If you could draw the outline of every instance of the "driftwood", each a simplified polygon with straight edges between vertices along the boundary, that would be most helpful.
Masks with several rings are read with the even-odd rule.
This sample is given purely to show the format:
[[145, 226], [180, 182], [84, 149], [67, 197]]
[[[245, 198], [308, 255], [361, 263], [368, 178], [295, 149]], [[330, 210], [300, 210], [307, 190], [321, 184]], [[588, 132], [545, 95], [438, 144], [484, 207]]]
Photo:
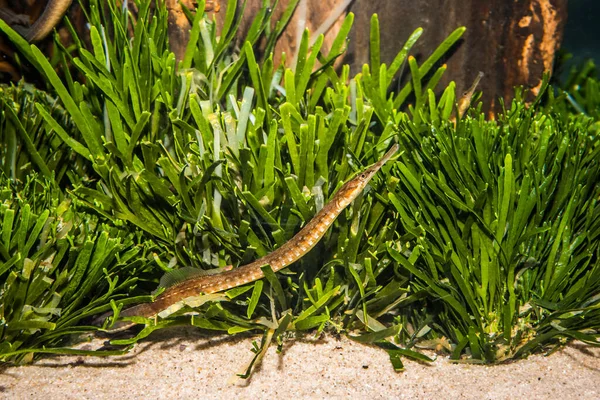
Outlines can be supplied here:
[[[512, 99], [515, 85], [531, 89], [530, 96], [535, 95], [540, 87], [543, 74], [552, 72], [554, 57], [560, 45], [567, 14], [567, 0], [524, 0], [516, 2], [501, 0], [418, 0], [386, 0], [368, 1], [354, 0], [349, 8], [355, 15], [355, 22], [349, 38], [349, 50], [342, 61], [350, 64], [352, 73], [359, 72], [363, 64], [369, 62], [369, 35], [371, 15], [376, 12], [379, 16], [381, 33], [381, 62], [390, 63], [411, 33], [418, 27], [424, 28], [424, 33], [411, 53], [422, 61], [457, 27], [466, 26], [467, 30], [460, 43], [455, 46], [444, 61], [449, 66], [439, 87], [444, 87], [451, 81], [456, 81], [458, 94], [469, 88], [480, 71], [485, 74], [477, 89], [483, 92], [483, 108], [492, 112], [500, 110], [499, 97], [507, 104]], [[305, 26], [314, 32], [343, 0], [306, 0], [306, 9], [299, 8], [276, 46], [276, 59], [284, 51], [287, 55], [287, 66], [293, 65], [293, 56], [297, 48], [298, 36]], [[249, 0], [239, 36], [243, 38], [255, 14], [262, 4], [262, 0]], [[345, 14], [343, 13], [327, 33], [324, 47], [325, 51], [337, 33]], [[289, 0], [282, 0], [274, 11], [274, 21], [278, 20]]]
[[[449, 66], [439, 87], [444, 87], [452, 80], [456, 82], [458, 94], [469, 87], [481, 70], [485, 75], [478, 88], [483, 92], [484, 109], [494, 111], [499, 109], [498, 97], [507, 102], [511, 100], [514, 86], [523, 86], [535, 94], [540, 86], [543, 73], [552, 71], [553, 61], [561, 40], [566, 17], [567, 0], [523, 0], [518, 2], [502, 0], [418, 0], [385, 0], [369, 1], [354, 0], [349, 7], [355, 15], [355, 23], [350, 35], [349, 49], [342, 61], [350, 64], [353, 73], [359, 72], [362, 65], [369, 61], [369, 34], [371, 14], [379, 14], [381, 33], [381, 60], [389, 63], [401, 48], [405, 40], [418, 27], [423, 27], [424, 33], [411, 53], [421, 61], [458, 26], [467, 26], [466, 33], [444, 61]], [[285, 53], [287, 66], [293, 66], [301, 34], [306, 27], [314, 33], [330, 19], [335, 20], [331, 26], [327, 25], [325, 41], [322, 50], [327, 52], [346, 14], [340, 9], [346, 0], [301, 0], [298, 8], [275, 48], [275, 63]], [[177, 58], [182, 59], [189, 36], [190, 25], [182, 10], [181, 4], [193, 10], [196, 0], [166, 0], [169, 15], [169, 36], [171, 47]], [[43, 11], [47, 0], [0, 0], [0, 8], [8, 9], [18, 14], [27, 14], [33, 22]], [[263, 0], [248, 0], [237, 37], [239, 46], [250, 26], [253, 18], [263, 4]], [[207, 10], [214, 12], [218, 26], [222, 24], [226, 11], [227, 0], [207, 0]], [[75, 3], [69, 13], [77, 29], [85, 37], [83, 16]], [[280, 0], [273, 12], [273, 26], [280, 18], [290, 0]], [[10, 78], [14, 79], [20, 75], [12, 66], [4, 62], [0, 66]], [[10, 46], [0, 42], [0, 50], [8, 60], [12, 59]], [[243, 1], [238, 0], [238, 10]]]
[[[343, 6], [344, 0], [301, 0], [291, 20], [276, 45], [274, 52], [274, 61], [277, 66], [284, 53], [287, 66], [293, 66], [303, 30], [308, 28], [311, 34], [321, 29], [325, 31], [325, 39], [321, 50], [327, 54], [333, 41], [334, 40], [346, 14]], [[237, 35], [237, 43], [241, 48], [242, 42], [251, 26], [254, 17], [262, 7], [263, 0], [247, 0], [246, 8]], [[289, 4], [291, 0], [280, 0], [272, 11], [272, 28], [279, 21]], [[221, 5], [222, 11], [217, 17], [217, 25], [221, 24], [226, 12], [226, 2], [222, 0]], [[243, 0], [238, 0], [238, 10], [242, 7]], [[328, 19], [333, 19], [330, 24]]]
[[555, 54], [560, 45], [566, 17], [567, 0], [525, 0], [519, 1], [493, 0], [421, 0], [417, 2], [409, 0], [381, 0], [372, 2], [355, 1], [350, 10], [356, 14], [355, 24], [350, 37], [349, 58], [353, 71], [357, 71], [363, 63], [368, 62], [369, 21], [372, 13], [378, 13], [381, 27], [382, 62], [389, 62], [401, 48], [405, 39], [418, 27], [423, 27], [424, 32], [413, 52], [421, 60], [432, 52], [447, 35], [459, 26], [466, 26], [467, 30], [462, 41], [446, 61], [448, 68], [440, 85], [444, 87], [453, 79], [457, 84], [457, 94], [470, 86], [480, 70], [485, 74], [478, 89], [483, 91], [483, 101], [484, 109], [495, 111], [499, 109], [498, 98], [504, 99], [505, 103], [512, 99], [514, 86], [525, 86], [535, 94], [540, 86], [543, 73], [552, 71]]
[[[166, 0], [165, 4], [169, 14], [168, 22], [169, 28], [169, 45], [177, 60], [182, 60], [185, 54], [186, 46], [189, 40], [191, 26], [187, 17], [184, 13], [182, 5], [191, 10], [195, 9], [197, 3], [193, 0]], [[216, 13], [220, 11], [220, 3], [216, 0], [208, 0], [205, 4], [205, 12], [214, 12]]]

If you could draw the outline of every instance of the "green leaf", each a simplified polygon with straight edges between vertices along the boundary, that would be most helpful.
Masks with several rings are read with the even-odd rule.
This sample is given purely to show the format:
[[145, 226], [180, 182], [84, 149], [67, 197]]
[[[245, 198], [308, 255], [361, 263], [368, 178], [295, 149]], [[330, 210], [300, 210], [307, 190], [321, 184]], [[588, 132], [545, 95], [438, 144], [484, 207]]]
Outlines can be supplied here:
[[246, 314], [248, 319], [252, 318], [252, 314], [253, 315], [262, 293], [263, 286], [263, 282], [264, 281], [260, 280], [254, 284], [254, 288], [248, 306], [247, 310], [247, 314]]
[[[87, 151], [95, 158], [104, 158], [104, 155], [100, 139], [95, 134], [66, 88], [42, 52], [37, 47], [33, 46], [31, 48], [34, 56], [53, 87], [56, 91], [77, 127], [81, 133], [87, 146]], [[42, 113], [42, 107], [36, 105], [38, 110]], [[54, 129], [60, 134], [58, 130], [53, 126]], [[45, 116], [45, 120], [49, 120], [49, 118]], [[71, 143], [66, 143], [72, 146]], [[82, 154], [83, 152], [77, 151]], [[48, 117], [50, 115], [46, 113]]]

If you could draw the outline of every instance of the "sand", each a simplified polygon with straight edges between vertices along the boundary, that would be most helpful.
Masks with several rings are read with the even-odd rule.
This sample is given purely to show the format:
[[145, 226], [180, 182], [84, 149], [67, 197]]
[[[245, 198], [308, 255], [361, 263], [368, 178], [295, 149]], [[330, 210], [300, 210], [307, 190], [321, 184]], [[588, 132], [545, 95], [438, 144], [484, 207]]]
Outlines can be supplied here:
[[[386, 353], [380, 349], [353, 342], [346, 338], [292, 339], [285, 342], [283, 352], [278, 354], [274, 345], [270, 348], [261, 365], [247, 381], [234, 377], [252, 357], [251, 342], [261, 338], [209, 336], [191, 328], [159, 332], [139, 345], [128, 355], [115, 357], [47, 357], [32, 365], [4, 367], [0, 374], [0, 397], [10, 399], [130, 399], [227, 398], [232, 399], [327, 398], [466, 399], [600, 399], [600, 349], [574, 342], [550, 356], [534, 355], [525, 360], [493, 366], [454, 364], [441, 355], [431, 364], [405, 361], [406, 372], [394, 372]], [[95, 346], [101, 342], [95, 341], [84, 346]]]

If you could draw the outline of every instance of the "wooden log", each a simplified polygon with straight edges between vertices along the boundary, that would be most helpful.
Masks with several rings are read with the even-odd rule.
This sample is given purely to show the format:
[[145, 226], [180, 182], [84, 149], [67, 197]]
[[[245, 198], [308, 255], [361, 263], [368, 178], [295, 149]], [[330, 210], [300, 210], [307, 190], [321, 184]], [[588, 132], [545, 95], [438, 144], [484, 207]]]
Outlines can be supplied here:
[[[276, 45], [274, 51], [274, 64], [278, 64], [284, 53], [286, 58], [286, 67], [294, 64], [297, 51], [303, 31], [308, 28], [311, 33], [311, 37], [315, 37], [320, 28], [326, 28], [324, 32], [325, 38], [321, 51], [327, 54], [333, 41], [337, 35], [346, 14], [343, 6], [344, 0], [301, 0], [288, 25]], [[247, 0], [246, 8], [237, 35], [237, 42], [240, 47], [252, 23], [254, 17], [262, 7], [263, 0]], [[290, 3], [290, 0], [280, 0], [272, 11], [271, 28], [282, 18], [283, 14]], [[221, 1], [222, 11], [217, 17], [217, 24], [222, 26], [222, 20], [226, 14], [226, 1]], [[241, 7], [243, 0], [238, 0], [238, 11]], [[333, 18], [333, 22], [329, 24], [328, 19]]]
[[457, 95], [469, 87], [480, 70], [486, 74], [478, 87], [483, 93], [484, 110], [499, 111], [498, 98], [502, 98], [506, 104], [512, 99], [515, 85], [531, 89], [533, 96], [540, 87], [543, 73], [552, 71], [554, 57], [560, 45], [567, 13], [567, 0], [527, 0], [517, 1], [495, 0], [421, 0], [417, 2], [410, 0], [377, 0], [373, 1], [354, 1], [351, 10], [356, 15], [354, 28], [350, 36], [350, 47], [347, 60], [351, 64], [353, 72], [357, 72], [364, 63], [368, 62], [370, 17], [374, 12], [379, 15], [381, 31], [381, 61], [389, 63], [401, 48], [404, 42], [417, 27], [423, 27], [424, 31], [412, 53], [422, 62], [456, 27], [466, 26], [467, 30], [461, 42], [453, 50], [445, 62], [449, 66], [439, 87], [444, 87], [453, 79], [457, 85]]
[[[443, 88], [452, 80], [456, 81], [458, 94], [469, 87], [480, 70], [486, 74], [478, 88], [483, 91], [484, 109], [494, 111], [499, 109], [498, 97], [506, 103], [512, 99], [514, 86], [521, 85], [532, 90], [533, 95], [539, 89], [543, 72], [551, 72], [555, 54], [560, 44], [567, 12], [567, 0], [525, 0], [517, 1], [495, 0], [378, 0], [366, 1], [354, 0], [350, 9], [355, 15], [355, 23], [350, 35], [349, 49], [343, 61], [349, 63], [354, 74], [369, 60], [369, 40], [370, 18], [373, 13], [379, 13], [381, 33], [381, 60], [389, 63], [401, 48], [404, 42], [417, 27], [424, 27], [424, 33], [411, 53], [422, 62], [457, 26], [466, 26], [467, 30], [461, 42], [445, 58], [448, 68], [439, 88]], [[346, 13], [338, 13], [336, 9], [345, 0], [303, 0], [275, 49], [275, 63], [283, 53], [287, 53], [287, 66], [292, 65], [302, 31], [305, 27], [315, 33], [332, 14], [337, 16], [334, 24], [327, 32], [323, 49], [326, 53], [339, 28]], [[182, 58], [189, 33], [189, 23], [183, 14], [179, 1], [167, 0], [170, 13], [169, 37], [172, 48], [178, 60]], [[34, 17], [42, 11], [43, 0], [0, 0], [0, 5], [20, 13], [25, 5], [32, 6], [27, 11]], [[239, 41], [243, 40], [254, 16], [263, 4], [263, 0], [249, 0], [237, 36]], [[223, 8], [215, 17], [220, 25], [226, 14], [226, 0], [208, 0], [209, 8], [215, 3]], [[273, 24], [279, 20], [290, 0], [281, 0], [273, 11]], [[183, 5], [194, 7], [194, 0], [184, 0]]]

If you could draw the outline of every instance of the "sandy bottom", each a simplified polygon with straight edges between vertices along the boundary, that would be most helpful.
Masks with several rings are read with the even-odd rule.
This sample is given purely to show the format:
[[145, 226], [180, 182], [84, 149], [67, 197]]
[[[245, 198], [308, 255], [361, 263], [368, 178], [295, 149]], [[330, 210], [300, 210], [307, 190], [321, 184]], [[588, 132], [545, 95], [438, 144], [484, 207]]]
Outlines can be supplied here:
[[442, 356], [430, 365], [405, 360], [406, 372], [395, 373], [384, 350], [355, 343], [344, 337], [340, 339], [329, 337], [317, 340], [287, 340], [282, 353], [278, 354], [274, 345], [270, 348], [261, 365], [248, 380], [235, 379], [235, 374], [241, 371], [251, 358], [252, 338], [210, 337], [191, 329], [180, 329], [159, 333], [139, 345], [128, 355], [116, 357], [48, 357], [33, 365], [3, 368], [0, 372], [0, 397], [11, 399], [124, 399], [233, 398], [237, 399], [288, 398], [367, 398], [510, 399], [516, 398], [539, 399], [600, 399], [600, 349], [574, 343], [547, 357], [536, 355], [526, 360], [495, 366], [452, 364]]

